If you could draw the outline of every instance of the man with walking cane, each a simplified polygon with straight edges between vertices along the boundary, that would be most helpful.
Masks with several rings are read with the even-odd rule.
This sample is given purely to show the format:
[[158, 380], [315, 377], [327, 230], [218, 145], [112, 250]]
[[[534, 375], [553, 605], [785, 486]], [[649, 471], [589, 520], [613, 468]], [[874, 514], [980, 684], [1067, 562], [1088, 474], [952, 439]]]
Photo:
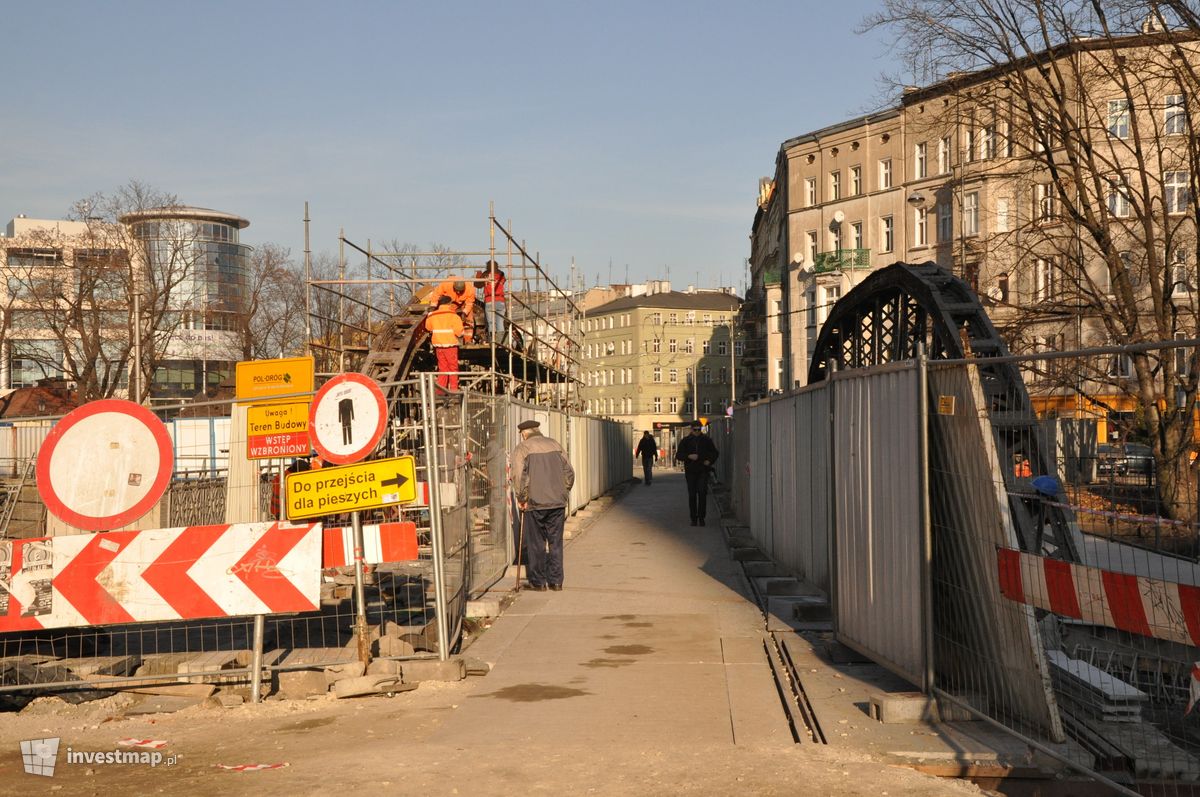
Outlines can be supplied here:
[[575, 474], [561, 445], [540, 433], [538, 420], [526, 420], [517, 425], [522, 439], [511, 454], [511, 475], [514, 492], [521, 515], [521, 536], [528, 538], [527, 576], [529, 589], [561, 591], [564, 580], [563, 561], [563, 530], [570, 491], [574, 483]]

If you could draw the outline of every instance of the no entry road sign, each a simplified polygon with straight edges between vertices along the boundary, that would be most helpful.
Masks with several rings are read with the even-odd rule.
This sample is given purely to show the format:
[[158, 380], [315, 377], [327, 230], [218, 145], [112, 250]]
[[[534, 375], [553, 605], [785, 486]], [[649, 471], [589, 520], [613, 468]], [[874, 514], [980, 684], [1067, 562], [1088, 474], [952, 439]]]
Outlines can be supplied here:
[[49, 433], [39, 452], [36, 471], [38, 491], [49, 511], [68, 524], [90, 531], [103, 531], [118, 528], [144, 516], [161, 497], [169, 482], [173, 468], [172, 444], [165, 426], [151, 411], [131, 401], [107, 399], [88, 403], [65, 416]]
[[366, 375], [351, 373], [334, 377], [321, 388], [313, 399], [309, 427], [312, 445], [324, 460], [336, 464], [347, 464], [361, 460], [373, 451], [383, 434], [387, 417], [386, 401], [378, 385]]
[[412, 502], [416, 499], [415, 460], [411, 455], [337, 467], [327, 467], [287, 474], [285, 483], [287, 516], [290, 520], [318, 517]]

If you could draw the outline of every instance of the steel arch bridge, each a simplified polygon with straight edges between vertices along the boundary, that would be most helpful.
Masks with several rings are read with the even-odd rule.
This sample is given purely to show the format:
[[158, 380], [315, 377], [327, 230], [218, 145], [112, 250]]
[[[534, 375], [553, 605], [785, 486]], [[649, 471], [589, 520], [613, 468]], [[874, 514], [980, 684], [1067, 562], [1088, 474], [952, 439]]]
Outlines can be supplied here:
[[[1079, 562], [1079, 554], [1071, 528], [1074, 522], [1068, 511], [1042, 502], [1035, 494], [1030, 478], [1012, 467], [1015, 461], [1028, 460], [1031, 474], [1057, 474], [1055, 456], [1045, 450], [1037, 418], [1018, 366], [1005, 358], [1011, 354], [970, 286], [933, 262], [912, 265], [901, 262], [874, 272], [835, 304], [820, 332], [808, 372], [809, 384], [826, 380], [830, 364], [837, 371], [916, 359], [923, 353], [930, 361], [971, 359], [978, 372], [996, 450], [1022, 550]], [[1045, 551], [1046, 542], [1054, 547]]]

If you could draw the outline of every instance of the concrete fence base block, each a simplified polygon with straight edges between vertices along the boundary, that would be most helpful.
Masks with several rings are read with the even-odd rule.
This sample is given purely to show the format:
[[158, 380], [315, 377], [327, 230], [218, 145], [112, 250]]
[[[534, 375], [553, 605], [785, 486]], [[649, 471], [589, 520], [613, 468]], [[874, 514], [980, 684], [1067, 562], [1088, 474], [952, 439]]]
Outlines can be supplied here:
[[937, 701], [919, 692], [904, 692], [902, 693], [874, 693], [869, 696], [869, 715], [883, 724], [919, 723], [940, 721]]
[[756, 579], [756, 586], [762, 594], [773, 596], [783, 596], [800, 594], [800, 584], [798, 580], [790, 577], [762, 577]]
[[294, 671], [279, 671], [278, 676], [278, 692], [281, 697], [292, 699], [304, 699], [312, 695], [319, 695], [324, 694], [328, 691], [329, 687], [325, 672], [317, 670], [298, 670]]
[[485, 618], [498, 617], [500, 614], [500, 602], [499, 598], [493, 597], [484, 597], [482, 598], [468, 601], [466, 608], [466, 616], [470, 618]]
[[387, 675], [402, 676], [403, 672], [401, 662], [388, 659], [375, 659], [366, 669], [366, 675], [372, 676], [379, 675]]
[[734, 561], [744, 562], [755, 561], [770, 561], [768, 557], [759, 549], [755, 547], [732, 547], [730, 550], [731, 556]]
[[324, 668], [324, 674], [326, 679], [327, 685], [331, 685], [337, 682], [348, 678], [359, 677], [365, 674], [366, 670], [366, 666], [360, 661], [355, 661], [351, 662], [343, 663]]
[[414, 647], [410, 641], [398, 637], [388, 636], [384, 636], [379, 639], [376, 655], [383, 657], [406, 657], [414, 655], [415, 651]]
[[422, 681], [456, 681], [463, 680], [466, 676], [466, 668], [461, 658], [451, 658], [445, 661], [426, 659], [407, 661], [403, 663], [403, 673], [405, 683], [418, 683]]
[[751, 561], [743, 563], [744, 570], [747, 576], [751, 578], [765, 578], [774, 577], [779, 574], [779, 568], [774, 562], [764, 561]]

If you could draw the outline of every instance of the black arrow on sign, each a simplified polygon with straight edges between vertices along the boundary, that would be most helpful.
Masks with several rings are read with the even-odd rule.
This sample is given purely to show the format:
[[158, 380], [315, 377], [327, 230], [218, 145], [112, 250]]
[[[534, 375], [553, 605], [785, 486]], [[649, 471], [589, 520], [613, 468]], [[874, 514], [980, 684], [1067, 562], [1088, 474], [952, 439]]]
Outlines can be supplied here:
[[392, 479], [381, 481], [381, 486], [395, 485], [398, 489], [410, 479], [397, 471], [396, 477]]

